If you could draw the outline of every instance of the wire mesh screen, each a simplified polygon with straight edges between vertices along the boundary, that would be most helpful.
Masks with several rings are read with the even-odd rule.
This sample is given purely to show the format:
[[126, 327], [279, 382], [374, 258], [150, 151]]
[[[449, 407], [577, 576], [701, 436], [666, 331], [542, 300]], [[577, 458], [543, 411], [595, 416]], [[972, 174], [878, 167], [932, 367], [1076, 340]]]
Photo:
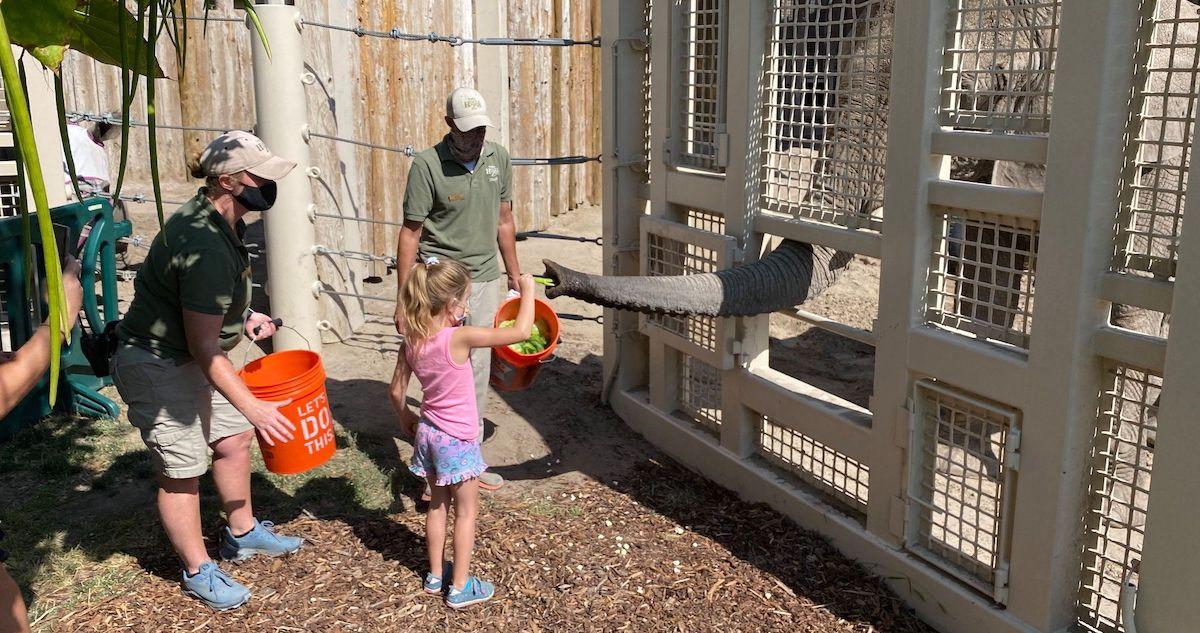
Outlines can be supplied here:
[[1200, 9], [1191, 3], [1177, 0], [1143, 0], [1143, 32], [1149, 33], [1149, 38], [1139, 42], [1135, 83], [1136, 87], [1126, 141], [1121, 214], [1118, 223], [1117, 254], [1113, 268], [1145, 271], [1169, 277], [1174, 274], [1196, 111], [1199, 79], [1197, 33], [1200, 22]]
[[868, 466], [795, 430], [776, 424], [768, 416], [763, 416], [759, 436], [759, 451], [763, 458], [795, 475], [841, 506], [860, 516], [865, 516], [867, 506], [870, 470]]
[[988, 594], [993, 594], [999, 571], [1006, 563], [1005, 522], [1009, 520], [1009, 498], [1011, 494], [1006, 450], [1016, 415], [923, 381], [917, 388], [917, 449], [910, 456], [917, 462], [910, 488], [910, 503], [915, 504], [915, 524], [910, 526], [909, 546]]
[[1092, 463], [1079, 608], [1079, 623], [1084, 630], [1100, 633], [1123, 632], [1119, 610], [1120, 587], [1127, 575], [1136, 570], [1142, 548], [1157, 426], [1157, 404], [1162, 385], [1161, 377], [1120, 365], [1108, 368], [1106, 391], [1102, 396], [1092, 455]]
[[1038, 230], [1036, 221], [1010, 218], [958, 209], [943, 211], [930, 270], [927, 301], [927, 318], [930, 322], [973, 334], [986, 340], [1007, 343], [1027, 350], [1032, 323]]
[[965, 129], [1034, 134], [1045, 134], [1049, 128], [1057, 37], [1061, 0], [951, 0], [945, 56], [940, 117], [944, 125]]
[[691, 356], [681, 355], [682, 359], [681, 364], [679, 394], [679, 411], [686, 415], [702, 427], [715, 434], [719, 434], [722, 416], [722, 403], [721, 392], [722, 378], [720, 370]]
[[724, 133], [724, 27], [722, 23], [723, 8], [721, 0], [682, 0], [682, 57], [679, 61], [682, 73], [681, 108], [681, 140], [678, 164], [705, 170], [719, 171], [718, 156], [719, 134]]
[[725, 231], [725, 218], [720, 214], [704, 210], [692, 208], [688, 208], [686, 212], [686, 221], [688, 226], [710, 232], [723, 235]]
[[[717, 251], [648, 232], [646, 248], [647, 274], [652, 276], [696, 274], [716, 271], [719, 265]], [[706, 350], [715, 351], [718, 347], [717, 318], [701, 316], [648, 315], [647, 321], [692, 342]]]
[[21, 204], [19, 188], [19, 184], [15, 177], [0, 179], [0, 217], [13, 217], [21, 214]]
[[833, 3], [817, 0], [775, 0], [769, 52], [766, 103], [766, 145], [764, 207], [769, 210], [847, 227], [880, 229], [881, 223], [892, 41], [893, 0]]

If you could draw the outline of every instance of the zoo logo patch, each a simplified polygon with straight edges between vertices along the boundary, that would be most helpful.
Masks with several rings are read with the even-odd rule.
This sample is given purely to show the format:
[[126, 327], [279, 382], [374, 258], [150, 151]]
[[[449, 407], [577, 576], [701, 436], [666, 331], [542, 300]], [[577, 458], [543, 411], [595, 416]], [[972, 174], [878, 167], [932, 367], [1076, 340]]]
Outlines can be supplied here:
[[489, 165], [485, 167], [485, 172], [488, 177], [489, 182], [497, 182], [499, 170], [497, 166], [493, 165]]

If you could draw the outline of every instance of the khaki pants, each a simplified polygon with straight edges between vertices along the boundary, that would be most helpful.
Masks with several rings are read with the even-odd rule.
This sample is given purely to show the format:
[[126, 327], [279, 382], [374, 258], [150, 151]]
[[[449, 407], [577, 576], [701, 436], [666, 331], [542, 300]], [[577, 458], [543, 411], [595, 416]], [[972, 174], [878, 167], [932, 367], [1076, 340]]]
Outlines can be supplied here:
[[[493, 327], [495, 315], [507, 291], [507, 278], [503, 276], [493, 281], [472, 283], [469, 305], [468, 325], [481, 327]], [[475, 387], [477, 408], [479, 415], [480, 442], [482, 443], [484, 427], [483, 418], [486, 408], [491, 366], [491, 348], [476, 348], [471, 351], [470, 355]]]
[[113, 360], [112, 378], [126, 406], [128, 419], [140, 432], [143, 441], [151, 453], [158, 473], [174, 480], [201, 476], [208, 471], [210, 445], [221, 439], [242, 433], [253, 428], [248, 420], [212, 386], [194, 361], [178, 364], [172, 360], [158, 358], [148, 351], [132, 346], [122, 346]]

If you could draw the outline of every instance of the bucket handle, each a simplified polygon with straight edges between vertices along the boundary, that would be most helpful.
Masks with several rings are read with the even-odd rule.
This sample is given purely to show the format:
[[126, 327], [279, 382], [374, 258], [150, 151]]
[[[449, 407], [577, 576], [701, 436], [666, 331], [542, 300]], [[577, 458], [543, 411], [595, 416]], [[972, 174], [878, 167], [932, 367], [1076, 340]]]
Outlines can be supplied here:
[[[558, 359], [557, 355], [552, 353], [551, 355], [545, 358], [538, 360], [539, 364], [544, 364], [549, 363]], [[556, 343], [556, 346], [562, 343], [561, 336]]]
[[[273, 321], [276, 325], [277, 329], [289, 329], [305, 341], [306, 345], [311, 352], [312, 349], [311, 342], [301, 333], [293, 327], [283, 324], [282, 319], [274, 319]], [[248, 361], [249, 354], [252, 349], [258, 349], [263, 352], [257, 341], [252, 341], [247, 347], [242, 360], [241, 366], [245, 367]], [[264, 351], [262, 358], [267, 355]]]

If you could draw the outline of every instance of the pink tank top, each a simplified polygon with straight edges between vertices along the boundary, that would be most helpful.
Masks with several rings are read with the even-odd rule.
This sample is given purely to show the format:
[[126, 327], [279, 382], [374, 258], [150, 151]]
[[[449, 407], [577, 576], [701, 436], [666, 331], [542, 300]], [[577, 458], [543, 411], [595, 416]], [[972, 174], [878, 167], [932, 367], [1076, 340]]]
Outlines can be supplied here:
[[451, 358], [450, 341], [455, 328], [445, 327], [421, 345], [419, 353], [414, 354], [412, 349], [406, 346], [405, 351], [407, 361], [422, 386], [423, 392], [421, 415], [442, 431], [460, 440], [473, 442], [479, 435], [479, 422], [472, 368], [469, 362], [458, 364]]

